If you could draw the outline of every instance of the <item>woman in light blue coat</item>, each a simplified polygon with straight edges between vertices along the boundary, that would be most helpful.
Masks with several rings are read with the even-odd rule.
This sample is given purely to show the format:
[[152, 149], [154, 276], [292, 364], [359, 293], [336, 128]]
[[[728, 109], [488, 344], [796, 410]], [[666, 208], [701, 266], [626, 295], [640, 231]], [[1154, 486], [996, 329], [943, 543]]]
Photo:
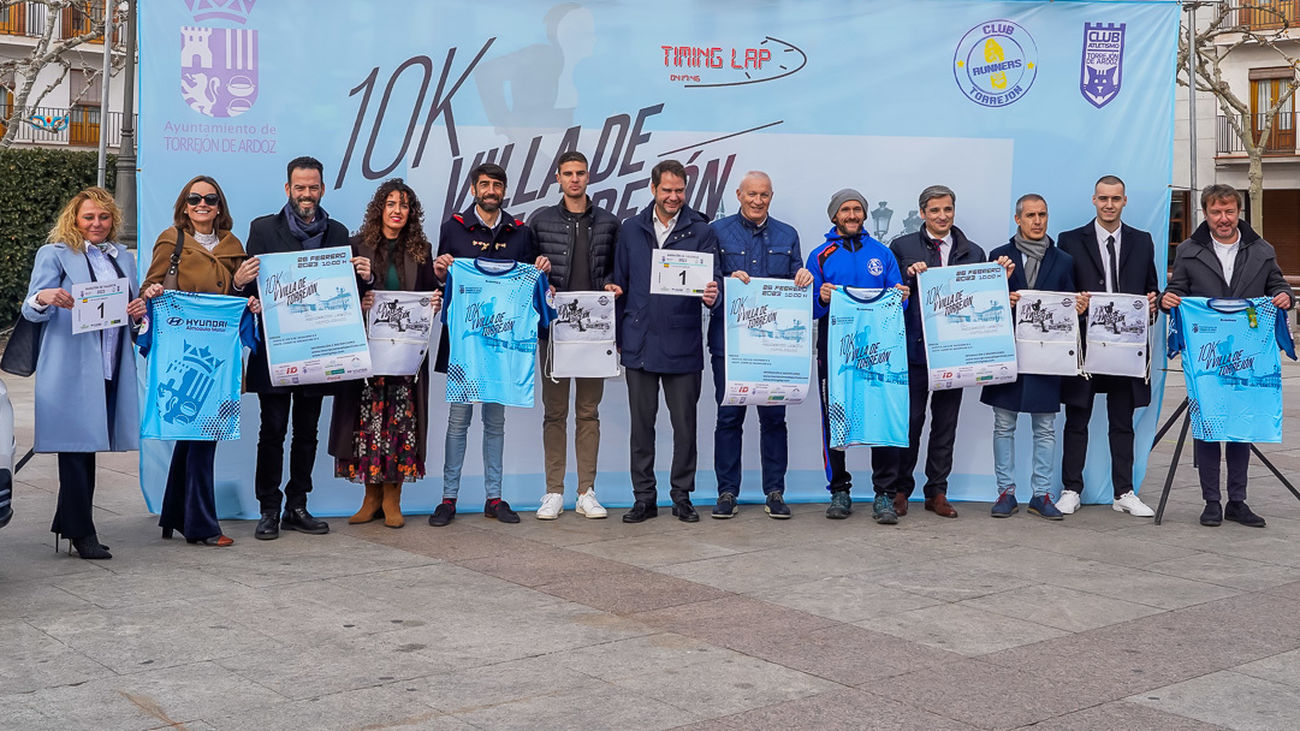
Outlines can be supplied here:
[[75, 195], [60, 214], [45, 244], [37, 252], [22, 313], [30, 321], [44, 324], [35, 378], [35, 452], [58, 453], [59, 496], [51, 531], [68, 538], [82, 559], [106, 559], [112, 556], [99, 541], [92, 517], [96, 451], [130, 451], [138, 448], [139, 414], [131, 327], [125, 325], [79, 334], [72, 334], [73, 285], [122, 278], [128, 281], [128, 316], [136, 323], [145, 315], [145, 303], [139, 298], [135, 261], [127, 248], [114, 242], [122, 217], [108, 190], [92, 186]]

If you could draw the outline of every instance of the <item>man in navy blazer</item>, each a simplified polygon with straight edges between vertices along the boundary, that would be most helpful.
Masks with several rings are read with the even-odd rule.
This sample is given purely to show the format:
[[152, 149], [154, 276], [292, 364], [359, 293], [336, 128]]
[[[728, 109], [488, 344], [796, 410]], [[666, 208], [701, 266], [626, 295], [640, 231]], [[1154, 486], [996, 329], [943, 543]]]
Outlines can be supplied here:
[[[942, 517], [955, 518], [959, 515], [946, 498], [949, 476], [951, 472], [957, 421], [963, 389], [952, 389], [930, 392], [928, 370], [921, 323], [920, 296], [909, 298], [905, 310], [910, 400], [909, 443], [907, 448], [884, 448], [893, 458], [873, 461], [873, 469], [885, 472], [896, 487], [894, 506], [899, 517], [907, 514], [909, 499], [915, 487], [914, 472], [918, 458], [920, 437], [926, 422], [926, 403], [930, 405], [931, 421], [925, 473], [924, 508]], [[924, 222], [921, 230], [894, 238], [890, 246], [903, 272], [904, 282], [912, 292], [919, 292], [917, 276], [930, 267], [970, 265], [986, 262], [985, 250], [973, 242], [955, 225], [955, 192], [945, 185], [933, 185], [924, 189], [919, 196], [918, 207]], [[1008, 257], [1002, 257], [998, 262], [1010, 272], [1013, 268]]]
[[[660, 162], [650, 171], [654, 204], [624, 222], [619, 231], [611, 283], [605, 286], [617, 296], [617, 340], [628, 389], [630, 430], [630, 474], [636, 503], [623, 517], [623, 522], [638, 523], [657, 516], [657, 488], [654, 470], [655, 450], [655, 425], [661, 384], [673, 431], [673, 455], [670, 478], [673, 515], [686, 523], [700, 520], [689, 498], [693, 491], [697, 459], [697, 410], [703, 371], [703, 330], [701, 306], [712, 309], [718, 304], [722, 277], [716, 235], [705, 216], [685, 206], [686, 172], [680, 162], [671, 159]], [[708, 253], [712, 259], [713, 276], [701, 298], [667, 294], [651, 294], [653, 251], [661, 249]]]
[[[1135, 409], [1148, 406], [1151, 396], [1150, 383], [1144, 378], [1098, 375], [1089, 378], [1075, 377], [1063, 379], [1061, 395], [1065, 408], [1062, 467], [1063, 490], [1056, 506], [1064, 514], [1072, 514], [1080, 506], [1089, 429], [1095, 394], [1106, 393], [1113, 493], [1112, 509], [1139, 517], [1151, 517], [1155, 512], [1137, 497], [1133, 483], [1134, 440], [1133, 417]], [[1153, 242], [1150, 234], [1123, 223], [1120, 216], [1127, 202], [1123, 180], [1113, 175], [1105, 175], [1096, 182], [1092, 199], [1098, 215], [1086, 225], [1059, 234], [1058, 247], [1073, 257], [1075, 284], [1081, 291], [1146, 295], [1150, 312], [1155, 313], [1158, 284]]]

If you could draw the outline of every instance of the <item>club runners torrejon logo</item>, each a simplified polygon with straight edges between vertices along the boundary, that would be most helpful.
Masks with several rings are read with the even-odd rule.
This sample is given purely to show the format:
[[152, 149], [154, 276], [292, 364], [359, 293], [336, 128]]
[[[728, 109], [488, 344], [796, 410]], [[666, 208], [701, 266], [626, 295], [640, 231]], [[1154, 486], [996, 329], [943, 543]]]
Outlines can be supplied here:
[[953, 61], [954, 77], [963, 94], [976, 103], [988, 107], [1003, 107], [1016, 101], [1027, 93], [1035, 80], [1038, 68], [1038, 51], [1034, 39], [1021, 25], [1009, 20], [998, 19], [985, 22], [970, 29], [962, 38], [957, 46]]

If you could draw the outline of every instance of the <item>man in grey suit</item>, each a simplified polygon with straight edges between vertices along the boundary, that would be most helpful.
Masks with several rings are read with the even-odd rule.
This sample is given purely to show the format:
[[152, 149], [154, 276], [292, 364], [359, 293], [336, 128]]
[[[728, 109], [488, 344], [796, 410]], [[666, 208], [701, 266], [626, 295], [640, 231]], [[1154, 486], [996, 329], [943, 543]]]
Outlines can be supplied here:
[[[1277, 265], [1274, 248], [1239, 218], [1244, 196], [1229, 185], [1216, 184], [1205, 187], [1201, 195], [1201, 205], [1205, 220], [1188, 239], [1178, 246], [1172, 271], [1160, 307], [1166, 311], [1180, 304], [1182, 296], [1247, 298], [1268, 296], [1279, 309], [1287, 310], [1292, 307], [1294, 294]], [[1228, 506], [1221, 508], [1219, 480], [1220, 449], [1218, 443], [1194, 440], [1194, 449], [1205, 505], [1200, 521], [1203, 526], [1219, 526], [1224, 518], [1252, 527], [1264, 527], [1265, 519], [1253, 513], [1245, 503], [1250, 443], [1226, 443]]]

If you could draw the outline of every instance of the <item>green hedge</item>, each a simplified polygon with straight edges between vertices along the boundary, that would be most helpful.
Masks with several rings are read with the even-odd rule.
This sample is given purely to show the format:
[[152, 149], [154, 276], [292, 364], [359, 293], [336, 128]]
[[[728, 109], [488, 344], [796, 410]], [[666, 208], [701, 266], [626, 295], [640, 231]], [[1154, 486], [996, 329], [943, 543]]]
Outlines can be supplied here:
[[[97, 172], [97, 153], [56, 149], [11, 149], [0, 151], [0, 330], [9, 328], [18, 314], [22, 298], [26, 292], [35, 252], [43, 243], [59, 211], [76, 192], [95, 183]], [[107, 187], [113, 189], [115, 156], [109, 156]]]

